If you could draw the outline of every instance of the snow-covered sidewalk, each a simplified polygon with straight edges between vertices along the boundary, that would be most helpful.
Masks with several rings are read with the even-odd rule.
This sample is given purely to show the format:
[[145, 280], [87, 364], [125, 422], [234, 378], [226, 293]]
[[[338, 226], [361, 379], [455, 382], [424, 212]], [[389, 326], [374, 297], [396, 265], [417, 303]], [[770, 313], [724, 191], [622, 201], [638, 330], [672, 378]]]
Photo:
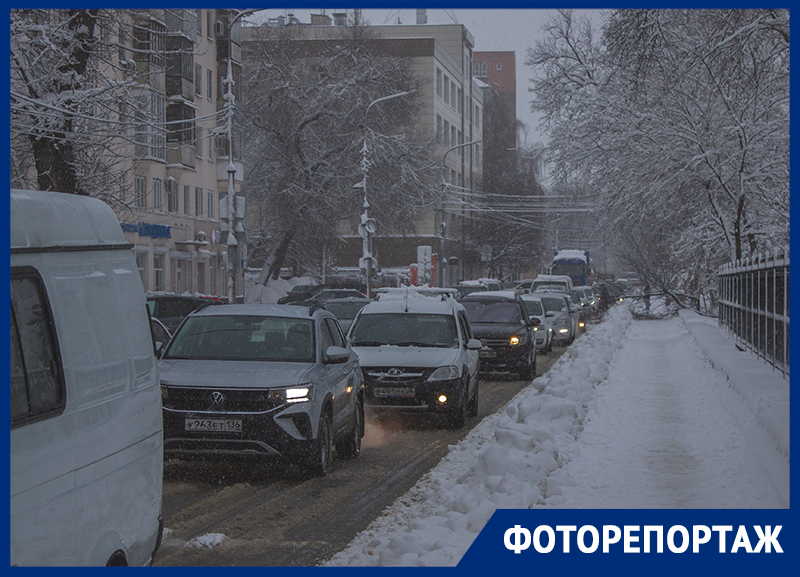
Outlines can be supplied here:
[[778, 508], [788, 506], [770, 479], [788, 475], [787, 460], [781, 459], [776, 446], [753, 446], [755, 438], [746, 429], [753, 414], [747, 405], [733, 395], [725, 374], [713, 368], [680, 320], [633, 322], [588, 415], [580, 440], [568, 454], [569, 463], [548, 477], [548, 506], [576, 508]]
[[[788, 381], [777, 383], [771, 370], [749, 353], [730, 354], [736, 350], [714, 323], [690, 313], [667, 321], [632, 321], [630, 311], [620, 304], [609, 311], [601, 323], [579, 338], [546, 374], [516, 396], [505, 408], [486, 418], [430, 472], [327, 564], [337, 566], [455, 566], [496, 509], [543, 507], [774, 507], [789, 506]], [[659, 500], [651, 501], [653, 490], [644, 487], [659, 469], [669, 475], [660, 481], [674, 485], [723, 484], [726, 491], [709, 490], [659, 494]], [[748, 369], [748, 383], [738, 382], [742, 362]], [[639, 500], [617, 500], [615, 492], [633, 494]], [[613, 427], [624, 426], [624, 435], [615, 437]], [[757, 394], [762, 379], [769, 394]], [[584, 499], [586, 487], [591, 487], [591, 499]], [[648, 441], [641, 427], [651, 430]], [[620, 467], [639, 467], [625, 472]]]

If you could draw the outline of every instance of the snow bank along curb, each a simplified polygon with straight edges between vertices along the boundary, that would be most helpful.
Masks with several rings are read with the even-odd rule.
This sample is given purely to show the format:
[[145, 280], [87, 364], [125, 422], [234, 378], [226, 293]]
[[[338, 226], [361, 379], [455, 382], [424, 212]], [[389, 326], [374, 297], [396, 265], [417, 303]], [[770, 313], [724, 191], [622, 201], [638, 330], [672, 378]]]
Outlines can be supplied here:
[[607, 312], [602, 322], [583, 335], [563, 354], [546, 375], [538, 378], [500, 410], [485, 419], [405, 495], [401, 497], [342, 551], [335, 555], [327, 564], [335, 566], [441, 566], [456, 565], [497, 508], [528, 508], [545, 503], [547, 476], [561, 464], [560, 454], [574, 443], [580, 432], [597, 384], [607, 377], [610, 363], [631, 321], [631, 314], [627, 307], [617, 306]]
[[769, 432], [777, 444], [777, 448], [788, 462], [790, 458], [790, 381], [748, 351], [740, 351], [714, 320], [703, 317], [690, 310], [681, 310], [679, 314], [681, 319], [694, 339], [716, 369], [727, 375], [731, 387], [740, 394], [754, 414], [757, 423]]

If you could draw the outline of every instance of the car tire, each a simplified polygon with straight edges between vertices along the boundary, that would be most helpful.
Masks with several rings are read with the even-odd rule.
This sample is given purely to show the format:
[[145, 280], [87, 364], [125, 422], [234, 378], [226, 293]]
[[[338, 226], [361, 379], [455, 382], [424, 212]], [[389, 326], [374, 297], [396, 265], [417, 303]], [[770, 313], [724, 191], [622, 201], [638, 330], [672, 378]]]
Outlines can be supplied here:
[[333, 449], [332, 436], [332, 424], [330, 414], [325, 411], [320, 420], [319, 428], [316, 440], [314, 442], [314, 446], [306, 464], [306, 472], [309, 476], [322, 477], [326, 476], [328, 472], [332, 458]]
[[461, 402], [450, 410], [447, 415], [448, 425], [450, 429], [457, 429], [461, 428], [465, 425], [467, 416], [469, 399], [468, 398], [468, 390], [466, 386], [464, 392], [461, 398]]
[[474, 388], [474, 392], [470, 401], [468, 405], [467, 416], [472, 417], [478, 417], [479, 399], [479, 392], [480, 380], [476, 374], [476, 380]]
[[536, 376], [536, 369], [535, 352], [528, 360], [526, 364], [522, 368], [519, 373], [520, 380], [528, 380], [532, 381]]
[[360, 455], [363, 433], [364, 411], [362, 402], [357, 402], [355, 407], [353, 423], [352, 427], [347, 436], [348, 437], [336, 446], [337, 454], [344, 458], [353, 459]]

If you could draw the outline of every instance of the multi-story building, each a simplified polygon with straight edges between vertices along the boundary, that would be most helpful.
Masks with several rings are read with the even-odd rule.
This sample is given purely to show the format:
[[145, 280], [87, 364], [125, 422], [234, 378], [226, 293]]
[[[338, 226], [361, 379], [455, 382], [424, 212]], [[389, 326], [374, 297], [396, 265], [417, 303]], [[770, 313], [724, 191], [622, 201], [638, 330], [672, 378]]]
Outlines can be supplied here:
[[516, 116], [516, 80], [515, 51], [496, 51], [492, 52], [476, 51], [473, 56], [473, 73], [474, 77], [485, 83], [486, 105], [496, 105], [499, 110], [493, 111], [496, 126], [493, 135], [493, 144], [497, 149], [492, 156], [495, 163], [501, 164], [500, 168], [508, 172], [514, 169], [516, 162], [517, 139]]
[[[233, 12], [225, 9], [118, 11], [118, 62], [136, 80], [135, 97], [139, 104], [133, 122], [134, 153], [123, 173], [123, 189], [128, 191], [114, 207], [127, 238], [133, 246], [145, 289], [149, 291], [185, 292], [240, 297], [243, 289], [241, 259], [245, 258], [244, 197], [237, 194], [232, 207], [228, 203], [229, 175], [229, 145], [225, 123], [228, 106], [225, 96], [229, 60], [235, 82], [241, 74], [240, 21], [230, 26]], [[241, 131], [234, 115], [232, 146], [235, 171], [234, 186], [240, 187], [243, 175], [241, 156]], [[233, 215], [236, 244], [228, 242], [227, 227]], [[236, 97], [239, 88], [234, 84], [233, 91]]]
[[[479, 254], [467, 250], [471, 220], [468, 207], [460, 202], [466, 192], [480, 190], [483, 169], [482, 140], [483, 93], [472, 79], [474, 38], [464, 25], [417, 25], [370, 26], [370, 31], [374, 32], [376, 49], [387, 55], [408, 58], [419, 87], [420, 112], [411, 122], [436, 143], [432, 155], [442, 166], [442, 186], [448, 193], [440, 209], [430, 211], [418, 222], [416, 234], [392, 237], [379, 230], [373, 242], [372, 252], [381, 267], [405, 267], [417, 261], [417, 247], [430, 246], [440, 262], [447, 262], [446, 268], [437, 270], [437, 284], [452, 283], [470, 274], [470, 266], [478, 267]], [[333, 14], [333, 18], [323, 15], [312, 15], [310, 24], [302, 24], [293, 16], [275, 19], [266, 24], [274, 26], [294, 26], [294, 38], [302, 42], [324, 42], [336, 38], [347, 21], [346, 14]], [[344, 244], [337, 248], [336, 262], [357, 265], [362, 252], [362, 240], [356, 232], [357, 220], [342, 221], [340, 229]], [[250, 35], [245, 27], [245, 41], [258, 38], [257, 34]]]

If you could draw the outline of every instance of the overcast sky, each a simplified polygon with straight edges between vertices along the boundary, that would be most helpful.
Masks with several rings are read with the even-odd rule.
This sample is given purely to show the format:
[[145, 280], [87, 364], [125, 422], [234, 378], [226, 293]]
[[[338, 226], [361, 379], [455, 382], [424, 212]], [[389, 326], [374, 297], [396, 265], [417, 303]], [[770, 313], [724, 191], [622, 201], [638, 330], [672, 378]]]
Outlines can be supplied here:
[[[530, 110], [529, 80], [531, 72], [524, 64], [527, 50], [541, 34], [541, 26], [552, 16], [556, 14], [555, 10], [514, 9], [492, 10], [491, 9], [427, 9], [428, 24], [448, 24], [457, 23], [465, 25], [475, 39], [475, 51], [514, 51], [516, 55], [517, 93], [517, 117], [528, 126], [527, 140], [530, 145], [538, 141], [546, 142], [546, 137], [539, 132], [537, 118]], [[416, 24], [416, 9], [362, 9], [362, 16], [373, 25], [396, 24]], [[321, 9], [269, 9], [259, 13], [258, 18], [271, 17], [293, 13], [301, 22], [309, 23], [311, 13], [320, 13]], [[598, 30], [602, 21], [600, 11], [575, 10], [576, 15], [588, 15]], [[325, 8], [327, 14], [346, 11], [338, 8]]]

